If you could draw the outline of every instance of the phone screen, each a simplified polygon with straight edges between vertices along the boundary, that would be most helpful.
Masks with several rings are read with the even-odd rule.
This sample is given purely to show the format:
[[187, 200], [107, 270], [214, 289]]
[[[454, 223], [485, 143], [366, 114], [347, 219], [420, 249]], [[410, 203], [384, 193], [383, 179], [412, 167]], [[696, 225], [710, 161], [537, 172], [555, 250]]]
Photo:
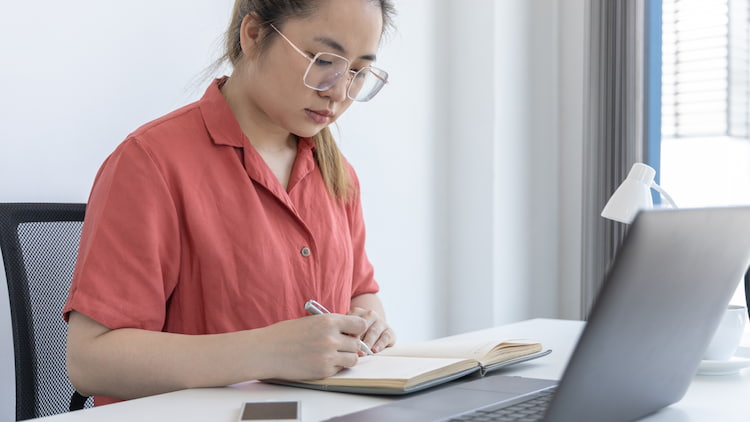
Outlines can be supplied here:
[[283, 401], [281, 402], [247, 402], [243, 404], [240, 414], [240, 421], [295, 421], [299, 420], [299, 401]]

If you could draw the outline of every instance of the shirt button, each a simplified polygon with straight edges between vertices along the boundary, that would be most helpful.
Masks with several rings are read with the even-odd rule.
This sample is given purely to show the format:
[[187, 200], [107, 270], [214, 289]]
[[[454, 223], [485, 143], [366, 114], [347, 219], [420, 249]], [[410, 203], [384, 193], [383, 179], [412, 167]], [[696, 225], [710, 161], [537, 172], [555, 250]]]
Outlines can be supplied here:
[[310, 256], [311, 252], [309, 248], [307, 247], [303, 247], [300, 252], [303, 257], [307, 257]]

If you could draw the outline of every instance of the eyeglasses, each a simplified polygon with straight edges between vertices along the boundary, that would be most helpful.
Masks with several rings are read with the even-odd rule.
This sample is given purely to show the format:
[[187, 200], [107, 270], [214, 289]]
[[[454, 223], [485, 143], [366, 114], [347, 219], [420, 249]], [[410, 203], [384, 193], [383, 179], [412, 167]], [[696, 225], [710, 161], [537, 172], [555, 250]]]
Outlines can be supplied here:
[[347, 93], [347, 97], [355, 101], [365, 102], [371, 100], [383, 87], [388, 81], [388, 72], [375, 67], [367, 66], [356, 71], [350, 69], [350, 61], [342, 56], [333, 53], [319, 52], [311, 58], [293, 43], [273, 25], [269, 25], [300, 54], [310, 62], [303, 76], [304, 85], [314, 90], [323, 91], [330, 89], [345, 75], [349, 76]]

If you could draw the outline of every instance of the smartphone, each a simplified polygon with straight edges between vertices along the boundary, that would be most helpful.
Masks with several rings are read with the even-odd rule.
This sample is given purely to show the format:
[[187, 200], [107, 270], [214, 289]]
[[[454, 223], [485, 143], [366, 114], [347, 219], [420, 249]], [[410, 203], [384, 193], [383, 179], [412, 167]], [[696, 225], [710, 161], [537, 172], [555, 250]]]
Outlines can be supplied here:
[[301, 421], [301, 410], [299, 401], [266, 401], [262, 402], [246, 402], [242, 405], [238, 422], [246, 422], [250, 421], [255, 422]]

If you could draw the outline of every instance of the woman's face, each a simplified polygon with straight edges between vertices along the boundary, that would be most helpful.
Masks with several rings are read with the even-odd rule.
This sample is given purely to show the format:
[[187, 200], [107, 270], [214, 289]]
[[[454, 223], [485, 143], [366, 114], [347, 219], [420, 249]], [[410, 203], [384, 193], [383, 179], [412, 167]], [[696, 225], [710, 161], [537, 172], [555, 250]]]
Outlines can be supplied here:
[[[315, 91], [304, 84], [303, 77], [310, 61], [301, 55], [278, 34], [274, 37], [263, 54], [247, 56], [243, 64], [246, 68], [244, 83], [250, 108], [259, 113], [270, 123], [283, 131], [304, 137], [312, 136], [335, 121], [351, 104], [352, 100], [347, 97], [349, 78], [346, 74], [330, 89], [323, 91]], [[382, 31], [382, 13], [378, 2], [367, 0], [322, 0], [317, 12], [311, 17], [286, 21], [278, 30], [311, 59], [318, 52], [334, 53], [349, 60], [351, 70], [357, 70], [374, 62]]]

